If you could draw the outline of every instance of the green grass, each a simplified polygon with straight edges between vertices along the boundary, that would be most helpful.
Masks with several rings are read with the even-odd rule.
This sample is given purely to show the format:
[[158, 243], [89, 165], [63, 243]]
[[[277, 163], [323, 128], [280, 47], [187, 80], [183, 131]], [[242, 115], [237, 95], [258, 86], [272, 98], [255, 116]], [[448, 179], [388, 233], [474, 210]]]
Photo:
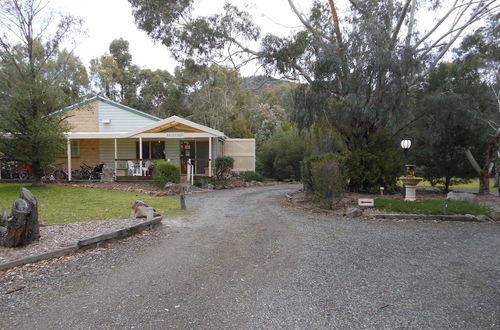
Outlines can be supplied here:
[[469, 214], [474, 215], [487, 214], [490, 210], [487, 208], [479, 205], [473, 204], [463, 201], [430, 200], [418, 200], [413, 202], [400, 200], [384, 199], [375, 199], [375, 208], [381, 210], [406, 213], [419, 214], [444, 214], [444, 203], [448, 202], [448, 209], [447, 214]]
[[[452, 188], [460, 188], [475, 189], [479, 190], [479, 179], [473, 179], [471, 182], [462, 184], [455, 185], [449, 186]], [[425, 186], [430, 187], [431, 185], [429, 181], [423, 180], [417, 185], [420, 186]], [[490, 178], [490, 190], [495, 189], [494, 186], [494, 179]], [[436, 187], [443, 187], [445, 186], [441, 184], [437, 184]]]
[[72, 187], [52, 185], [46, 185], [42, 187], [33, 187], [29, 185], [1, 183], [0, 186], [0, 207], [6, 207], [10, 213], [13, 201], [18, 198], [19, 190], [23, 186], [29, 189], [35, 196], [39, 203], [39, 215], [41, 223], [46, 225], [118, 218], [129, 218], [132, 204], [135, 200], [142, 199], [151, 205], [164, 216], [181, 214], [178, 200], [171, 197], [158, 197], [135, 193], [114, 190], [78, 187]]

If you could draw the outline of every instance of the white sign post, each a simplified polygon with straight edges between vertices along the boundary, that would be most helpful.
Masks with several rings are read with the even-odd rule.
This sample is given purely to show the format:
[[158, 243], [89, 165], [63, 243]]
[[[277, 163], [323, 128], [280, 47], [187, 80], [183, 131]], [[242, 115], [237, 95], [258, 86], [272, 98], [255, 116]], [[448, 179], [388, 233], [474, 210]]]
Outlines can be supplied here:
[[367, 207], [373, 207], [374, 205], [374, 199], [358, 199], [358, 206]]

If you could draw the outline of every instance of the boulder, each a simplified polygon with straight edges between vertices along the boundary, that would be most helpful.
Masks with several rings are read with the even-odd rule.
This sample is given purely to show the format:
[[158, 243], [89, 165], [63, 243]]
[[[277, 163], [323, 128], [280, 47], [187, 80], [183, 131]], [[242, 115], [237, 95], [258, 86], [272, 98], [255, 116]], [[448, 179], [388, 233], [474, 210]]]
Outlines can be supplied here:
[[179, 184], [174, 183], [170, 182], [167, 182], [164, 187], [164, 192], [165, 190], [166, 195], [176, 195], [180, 193], [182, 188], [183, 187]]
[[347, 217], [353, 218], [354, 217], [358, 217], [362, 215], [364, 211], [359, 208], [355, 207], [348, 207], [345, 212], [344, 215]]
[[456, 201], [465, 201], [471, 203], [476, 203], [476, 197], [475, 195], [471, 193], [461, 192], [449, 192], [447, 195], [447, 200]]
[[154, 219], [152, 218], [161, 215], [151, 206], [147, 203], [142, 200], [136, 200], [132, 206], [131, 218], [134, 219], [141, 218], [145, 218], [148, 220]]
[[486, 222], [493, 221], [493, 219], [492, 219], [486, 215], [479, 215], [475, 217], [477, 218], [476, 219], [481, 222]]
[[115, 178], [114, 176], [115, 176], [114, 170], [113, 168], [106, 165], [104, 165], [102, 169], [101, 178], [101, 182], [114, 182]]
[[351, 198], [346, 197], [342, 198], [339, 202], [339, 205], [346, 205], [351, 204], [354, 200]]

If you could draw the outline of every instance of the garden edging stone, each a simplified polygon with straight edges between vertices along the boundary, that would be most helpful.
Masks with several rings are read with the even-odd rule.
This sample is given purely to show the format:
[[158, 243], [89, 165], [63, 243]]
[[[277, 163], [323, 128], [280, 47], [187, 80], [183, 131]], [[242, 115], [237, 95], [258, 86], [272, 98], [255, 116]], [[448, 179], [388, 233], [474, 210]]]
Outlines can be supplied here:
[[83, 240], [79, 240], [76, 244], [49, 252], [23, 258], [0, 264], [0, 271], [1, 271], [31, 263], [35, 263], [41, 261], [68, 255], [77, 251], [97, 247], [102, 242], [114, 239], [121, 239], [143, 231], [148, 228], [152, 228], [161, 223], [163, 217], [159, 216], [150, 220], [122, 229], [113, 232], [107, 233]]

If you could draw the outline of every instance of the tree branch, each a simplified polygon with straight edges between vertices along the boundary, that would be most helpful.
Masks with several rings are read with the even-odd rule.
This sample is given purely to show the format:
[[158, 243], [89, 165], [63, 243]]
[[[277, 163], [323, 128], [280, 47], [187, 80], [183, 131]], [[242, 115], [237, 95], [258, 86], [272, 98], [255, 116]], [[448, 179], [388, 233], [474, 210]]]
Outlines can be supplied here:
[[332, 41], [329, 38], [323, 35], [309, 23], [307, 19], [299, 12], [292, 0], [288, 0], [288, 2], [291, 8], [294, 13], [299, 19], [304, 26], [316, 37], [320, 39], [324, 39], [328, 41]]
[[399, 33], [401, 27], [403, 23], [410, 4], [412, 0], [407, 0], [404, 6], [401, 14], [399, 18], [395, 28], [391, 37], [391, 48], [395, 48], [393, 47], [395, 46], [397, 41], [397, 37]]
[[465, 154], [470, 163], [477, 173], [480, 174], [482, 170], [472, 154], [469, 148], [465, 152]]

